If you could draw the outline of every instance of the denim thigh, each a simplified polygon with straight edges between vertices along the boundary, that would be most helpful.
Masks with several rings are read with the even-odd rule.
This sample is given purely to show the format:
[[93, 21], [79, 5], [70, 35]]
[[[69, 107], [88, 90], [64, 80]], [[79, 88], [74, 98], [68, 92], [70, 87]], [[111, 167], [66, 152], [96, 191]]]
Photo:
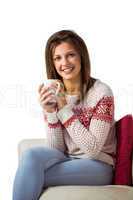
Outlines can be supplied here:
[[46, 181], [44, 185], [48, 187], [48, 186], [67, 185], [105, 185], [112, 184], [113, 174], [113, 168], [112, 166], [101, 161], [89, 159], [88, 158], [80, 159], [76, 159], [70, 158], [70, 159], [60, 163], [53, 166], [45, 172], [45, 181]]

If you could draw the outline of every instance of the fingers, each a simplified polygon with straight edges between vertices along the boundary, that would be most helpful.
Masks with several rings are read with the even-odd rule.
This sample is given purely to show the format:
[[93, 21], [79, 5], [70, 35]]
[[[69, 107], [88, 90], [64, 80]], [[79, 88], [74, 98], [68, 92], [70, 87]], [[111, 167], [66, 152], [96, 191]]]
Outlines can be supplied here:
[[41, 93], [40, 96], [40, 101], [42, 101], [49, 97], [50, 95], [52, 99], [53, 95], [51, 92], [47, 91], [48, 92], [45, 91]]
[[44, 84], [41, 84], [38, 89], [39, 96], [40, 95], [41, 95], [49, 90], [47, 89], [49, 88], [44, 87]]
[[38, 92], [40, 93], [44, 85], [45, 84], [41, 84], [40, 86], [39, 84]]
[[50, 97], [52, 96], [50, 96], [48, 97], [47, 98], [42, 100], [41, 103], [43, 105], [47, 105], [45, 106], [50, 105], [52, 105], [53, 103], [53, 105], [57, 103], [53, 101], [54, 102], [50, 102], [54, 99]]
[[39, 94], [38, 99], [39, 103], [44, 110], [48, 112], [54, 112], [56, 111], [57, 103], [55, 96], [54, 94], [53, 96], [53, 92], [49, 89], [51, 88], [45, 87], [44, 88], [44, 84], [41, 84], [38, 88], [38, 92]]
[[43, 107], [47, 107], [45, 106], [51, 105], [50, 102], [53, 102], [55, 105], [56, 103], [55, 95], [53, 95], [52, 91], [47, 88], [45, 88], [43, 87], [40, 92], [39, 95], [39, 101], [42, 106]]

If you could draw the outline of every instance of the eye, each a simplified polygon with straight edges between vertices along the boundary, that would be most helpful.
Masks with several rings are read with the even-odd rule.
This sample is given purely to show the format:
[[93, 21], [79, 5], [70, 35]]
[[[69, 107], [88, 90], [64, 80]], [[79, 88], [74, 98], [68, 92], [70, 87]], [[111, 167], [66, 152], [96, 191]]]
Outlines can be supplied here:
[[74, 57], [75, 55], [75, 53], [71, 53], [67, 56]]
[[62, 58], [59, 56], [58, 56], [54, 58], [54, 61], [58, 61]]

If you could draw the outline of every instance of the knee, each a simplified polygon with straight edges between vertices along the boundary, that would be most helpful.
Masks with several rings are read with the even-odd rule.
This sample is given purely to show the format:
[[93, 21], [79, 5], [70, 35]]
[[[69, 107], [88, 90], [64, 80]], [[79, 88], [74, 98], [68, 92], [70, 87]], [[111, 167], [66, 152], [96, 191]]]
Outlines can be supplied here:
[[59, 160], [64, 158], [65, 157], [63, 153], [56, 149], [52, 149], [45, 147], [34, 147], [36, 148], [31, 148], [23, 152], [20, 160], [20, 163], [27, 166], [32, 165], [32, 166], [34, 165], [38, 165], [42, 163], [43, 162], [53, 159], [59, 159]]
[[27, 166], [31, 165], [32, 166], [34, 164], [36, 164], [38, 159], [36, 155], [35, 150], [31, 148], [31, 149], [26, 150], [22, 153], [20, 161], [20, 165]]

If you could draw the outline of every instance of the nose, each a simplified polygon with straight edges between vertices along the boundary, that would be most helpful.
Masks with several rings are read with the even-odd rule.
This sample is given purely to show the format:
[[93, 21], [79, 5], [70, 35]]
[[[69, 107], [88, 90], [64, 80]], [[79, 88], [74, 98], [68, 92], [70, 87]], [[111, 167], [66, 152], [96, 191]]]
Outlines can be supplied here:
[[63, 57], [62, 60], [62, 65], [67, 65], [68, 63], [68, 59], [65, 57]]

